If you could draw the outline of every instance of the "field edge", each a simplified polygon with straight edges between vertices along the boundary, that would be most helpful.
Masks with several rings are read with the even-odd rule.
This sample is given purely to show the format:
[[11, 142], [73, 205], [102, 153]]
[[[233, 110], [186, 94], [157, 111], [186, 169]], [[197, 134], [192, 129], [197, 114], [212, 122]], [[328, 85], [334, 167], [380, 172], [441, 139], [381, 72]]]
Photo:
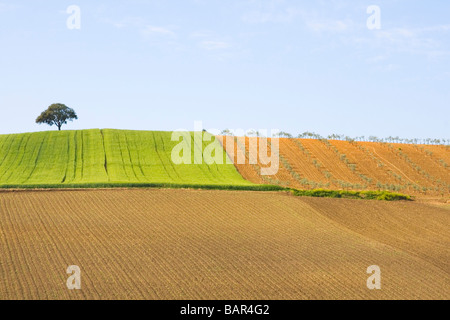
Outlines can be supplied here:
[[287, 192], [294, 196], [301, 197], [330, 198], [336, 198], [362, 200], [399, 201], [413, 201], [414, 197], [408, 195], [386, 191], [360, 191], [338, 190], [328, 190], [324, 189], [304, 190], [290, 188], [274, 185], [261, 184], [251, 185], [225, 185], [181, 184], [159, 183], [91, 183], [87, 184], [47, 184], [25, 185], [0, 185], [0, 191], [17, 190], [47, 190], [52, 189], [57, 190], [90, 189], [119, 189], [123, 188], [128, 189], [190, 189], [236, 191], [260, 191], [264, 192], [277, 191], [282, 191]]

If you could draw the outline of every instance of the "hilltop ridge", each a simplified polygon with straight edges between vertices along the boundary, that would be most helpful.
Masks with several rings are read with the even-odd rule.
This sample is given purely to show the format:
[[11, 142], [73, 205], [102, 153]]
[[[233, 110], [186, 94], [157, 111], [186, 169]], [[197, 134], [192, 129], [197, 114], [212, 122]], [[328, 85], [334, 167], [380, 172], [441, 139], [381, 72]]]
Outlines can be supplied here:
[[[252, 144], [259, 145], [263, 140], [259, 138], [220, 136], [215, 137], [205, 131], [199, 143], [194, 132], [182, 133], [189, 142], [188, 159], [195, 159], [198, 154], [213, 149], [215, 159], [223, 160], [223, 164], [202, 162], [174, 164], [171, 153], [180, 142], [172, 140], [172, 132], [105, 129], [93, 129], [73, 131], [55, 131], [0, 135], [0, 187], [36, 187], [109, 186], [199, 186], [269, 190], [288, 188], [304, 190], [320, 189], [357, 191], [362, 190], [382, 190], [418, 196], [434, 196], [450, 198], [450, 147], [443, 145], [428, 145], [313, 139], [279, 138], [277, 172], [272, 175], [261, 174], [266, 167], [258, 156], [254, 160], [249, 153]], [[268, 153], [272, 153], [271, 139], [268, 139]]]

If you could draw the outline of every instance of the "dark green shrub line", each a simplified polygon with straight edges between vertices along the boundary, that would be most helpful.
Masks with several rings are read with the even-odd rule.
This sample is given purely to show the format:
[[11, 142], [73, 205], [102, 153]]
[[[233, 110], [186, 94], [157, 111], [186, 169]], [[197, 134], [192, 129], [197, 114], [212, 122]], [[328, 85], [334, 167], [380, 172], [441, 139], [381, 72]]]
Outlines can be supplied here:
[[84, 184], [52, 184], [20, 185], [0, 185], [0, 189], [89, 189], [112, 188], [156, 188], [179, 189], [194, 189], [217, 190], [226, 190], [249, 191], [281, 191], [288, 190], [284, 187], [273, 185], [212, 185], [182, 184], [160, 183], [88, 183]]
[[292, 189], [291, 194], [298, 196], [318, 197], [335, 198], [358, 199], [372, 200], [393, 201], [407, 200], [410, 201], [412, 200], [410, 196], [386, 191], [348, 191], [338, 190], [340, 191], [332, 190], [317, 189], [315, 190], [296, 190]]
[[140, 188], [149, 189], [153, 188], [158, 189], [191, 189], [214, 190], [245, 191], [289, 191], [292, 195], [299, 196], [315, 197], [338, 198], [355, 199], [376, 200], [389, 201], [412, 200], [410, 196], [397, 193], [393, 193], [388, 191], [358, 191], [336, 190], [314, 189], [316, 190], [300, 190], [274, 185], [255, 185], [251, 186], [235, 185], [206, 185], [184, 184], [148, 183], [93, 183], [89, 184], [65, 184], [15, 185], [0, 185], [0, 189], [39, 190], [53, 189], [56, 190], [85, 189], [120, 188]]

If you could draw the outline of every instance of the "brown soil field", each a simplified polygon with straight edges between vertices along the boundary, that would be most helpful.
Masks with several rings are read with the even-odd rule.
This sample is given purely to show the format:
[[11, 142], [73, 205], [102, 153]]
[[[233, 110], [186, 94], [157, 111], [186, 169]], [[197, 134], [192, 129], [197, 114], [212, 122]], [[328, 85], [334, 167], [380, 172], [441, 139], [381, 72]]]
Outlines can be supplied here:
[[351, 144], [345, 141], [330, 141], [331, 145], [335, 146], [338, 151], [346, 155], [350, 162], [356, 164], [356, 168], [355, 172], [363, 174], [371, 178], [370, 189], [376, 189], [376, 183], [379, 181], [384, 183], [382, 184], [397, 184], [398, 182], [394, 176], [388, 172], [391, 170], [387, 165], [380, 166], [381, 159], [377, 158], [370, 153], [367, 152], [362, 149], [358, 148], [359, 145]]
[[304, 198], [303, 201], [309, 204], [319, 212], [330, 219], [364, 236], [407, 252], [431, 263], [450, 274], [450, 233], [448, 229], [450, 216], [448, 211], [442, 208], [430, 210], [429, 204], [406, 202], [394, 202], [387, 205], [383, 202], [375, 201], [369, 204], [365, 201], [355, 201], [343, 199], [328, 199]]
[[[328, 169], [322, 165], [321, 168], [317, 168], [312, 161], [316, 160], [313, 156], [309, 156], [303, 152], [299, 152], [300, 150], [298, 146], [295, 142], [290, 139], [281, 139], [280, 142], [280, 149], [284, 151], [282, 154], [295, 172], [300, 173], [302, 178], [305, 178], [311, 181], [317, 182], [325, 184], [329, 182], [329, 179], [324, 175], [323, 171]], [[303, 183], [302, 187], [305, 185]]]
[[[320, 162], [324, 164], [328, 171], [330, 171], [335, 178], [339, 180], [349, 182], [361, 184], [365, 182], [342, 161], [340, 159], [339, 155], [332, 150], [327, 147], [323, 142], [315, 140], [310, 140], [306, 139], [304, 140], [300, 140], [307, 150], [315, 156]], [[280, 150], [281, 154], [284, 152]]]
[[431, 153], [427, 153], [427, 148], [421, 149], [417, 146], [411, 145], [397, 144], [393, 144], [393, 148], [397, 154], [397, 156], [401, 158], [400, 152], [404, 155], [408, 157], [412, 162], [416, 164], [426, 172], [430, 174], [432, 177], [441, 179], [446, 183], [450, 184], [450, 176], [449, 171], [450, 167], [446, 168], [440, 163], [441, 157], [438, 152], [435, 153], [430, 150]]
[[[450, 211], [422, 203], [300, 198], [284, 193], [183, 190], [104, 190], [0, 192], [0, 299], [262, 299], [450, 299], [450, 235], [448, 229]], [[66, 269], [70, 264], [81, 267], [82, 290], [68, 290]], [[366, 268], [377, 264], [381, 269], [382, 290], [368, 290]]]
[[[234, 137], [220, 137], [222, 145], [234, 163], [238, 171], [245, 179], [254, 183], [279, 184], [288, 187], [299, 188], [301, 184], [294, 178], [286, 167], [282, 165], [281, 160], [278, 173], [273, 176], [265, 176], [261, 175], [261, 168], [266, 168], [270, 166], [261, 164], [259, 157], [250, 158], [250, 146], [251, 142], [256, 143], [258, 153], [259, 143], [259, 139], [257, 138], [244, 137], [235, 139]], [[233, 154], [229, 149], [227, 143], [228, 139], [235, 140]], [[271, 151], [271, 148], [269, 144], [267, 147], [268, 155]], [[244, 161], [238, 157], [245, 157]]]
[[[224, 148], [227, 152], [230, 158], [233, 162], [239, 173], [247, 180], [257, 184], [263, 184], [264, 180], [258, 172], [258, 166], [250, 164], [249, 158], [245, 151], [243, 145], [239, 144], [235, 141], [234, 137], [224, 136], [219, 136], [218, 139]], [[232, 150], [228, 144], [231, 139]], [[239, 159], [245, 159], [243, 160], [237, 160]]]
[[366, 145], [374, 155], [382, 161], [393, 171], [399, 174], [406, 183], [408, 182], [415, 183], [421, 186], [432, 187], [433, 183], [410, 165], [401, 157], [397, 156], [393, 148], [392, 149], [382, 144], [373, 144], [369, 145]]
[[[255, 183], [277, 184], [302, 189], [314, 189], [321, 188], [337, 190], [387, 190], [426, 198], [431, 196], [450, 200], [450, 148], [445, 146], [396, 144], [392, 143], [351, 142], [334, 140], [324, 141], [312, 139], [291, 139], [281, 138], [280, 143], [280, 169], [277, 175], [264, 177], [259, 174], [260, 163], [251, 165], [247, 162], [236, 166], [243, 177]], [[248, 141], [255, 138], [246, 138], [246, 150], [248, 150]]]
[[433, 153], [432, 157], [437, 159], [440, 160], [444, 160], [449, 166], [450, 164], [450, 146], [446, 146], [426, 145], [419, 145], [418, 147], [427, 151], [429, 151], [433, 152]]

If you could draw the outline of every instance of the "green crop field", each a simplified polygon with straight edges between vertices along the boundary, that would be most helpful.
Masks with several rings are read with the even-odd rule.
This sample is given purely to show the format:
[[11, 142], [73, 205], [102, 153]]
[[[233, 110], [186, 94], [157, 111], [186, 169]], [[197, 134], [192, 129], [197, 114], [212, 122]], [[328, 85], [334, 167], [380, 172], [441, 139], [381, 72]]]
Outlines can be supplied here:
[[[20, 134], [0, 135], [0, 187], [27, 186], [84, 186], [95, 185], [99, 186], [120, 185], [160, 184], [169, 185], [217, 185], [250, 187], [255, 185], [242, 178], [233, 164], [186, 164], [177, 165], [172, 162], [171, 155], [173, 147], [177, 145], [180, 141], [171, 141], [172, 132], [132, 131], [105, 129], [105, 130], [94, 129], [78, 131], [57, 131]], [[194, 133], [189, 133], [193, 148], [201, 147], [194, 143]], [[226, 154], [219, 144], [225, 162]], [[202, 150], [211, 143], [203, 142]], [[194, 148], [191, 153], [192, 160], [194, 155]]]

